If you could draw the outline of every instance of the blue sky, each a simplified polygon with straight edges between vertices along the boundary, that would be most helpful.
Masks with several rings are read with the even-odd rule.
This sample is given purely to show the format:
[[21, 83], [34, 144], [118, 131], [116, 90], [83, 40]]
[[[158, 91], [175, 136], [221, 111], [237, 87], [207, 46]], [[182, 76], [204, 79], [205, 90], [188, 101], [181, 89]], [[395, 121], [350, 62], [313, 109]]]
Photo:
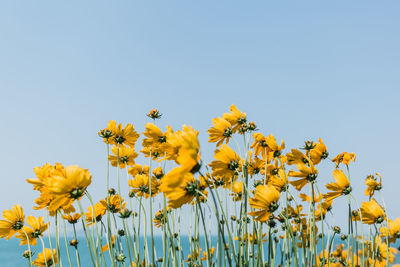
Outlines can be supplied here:
[[[254, 120], [264, 134], [272, 133], [279, 139], [284, 138], [288, 148], [299, 147], [305, 140], [323, 138], [332, 156], [343, 151], [356, 152], [358, 161], [352, 167], [352, 182], [355, 195], [362, 197], [365, 176], [378, 171], [383, 175], [385, 200], [391, 216], [400, 215], [397, 196], [400, 183], [397, 168], [397, 156], [400, 149], [399, 135], [400, 35], [399, 1], [293, 1], [284, 3], [279, 1], [107, 1], [9, 1], [0, 3], [0, 109], [3, 128], [0, 132], [3, 148], [0, 156], [2, 193], [0, 197], [0, 211], [20, 202], [29, 213], [37, 196], [24, 180], [34, 176], [32, 169], [47, 162], [60, 162], [66, 165], [77, 164], [90, 170], [93, 175], [93, 183], [90, 190], [97, 200], [102, 196], [105, 180], [105, 148], [96, 133], [112, 119], [125, 123], [131, 122], [141, 132], [147, 120], [145, 114], [152, 108], [158, 108], [164, 115], [161, 125], [171, 124], [176, 129], [187, 123], [199, 130], [203, 155], [210, 155], [214, 148], [207, 140], [206, 130], [211, 126], [211, 119], [221, 115], [233, 103], [246, 113], [250, 120]], [[321, 185], [332, 180], [330, 170], [320, 176]]]

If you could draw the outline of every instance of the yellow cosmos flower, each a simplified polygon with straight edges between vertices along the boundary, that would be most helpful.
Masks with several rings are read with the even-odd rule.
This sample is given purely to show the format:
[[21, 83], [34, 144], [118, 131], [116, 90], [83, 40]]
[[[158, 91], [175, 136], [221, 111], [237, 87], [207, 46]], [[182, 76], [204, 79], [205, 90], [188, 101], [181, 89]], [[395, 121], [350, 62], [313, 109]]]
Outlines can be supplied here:
[[380, 227], [381, 237], [389, 238], [389, 242], [394, 243], [395, 243], [398, 238], [400, 238], [400, 218], [397, 218], [394, 220], [389, 219], [388, 223], [388, 227]]
[[227, 120], [231, 125], [233, 134], [234, 133], [236, 133], [238, 129], [239, 129], [241, 125], [246, 124], [247, 121], [246, 114], [238, 110], [238, 108], [234, 105], [232, 104], [230, 108], [230, 113], [224, 113], [223, 115], [223, 119]]
[[49, 186], [48, 185], [49, 190], [55, 197], [48, 208], [54, 211], [63, 206], [71, 206], [74, 201], [81, 198], [84, 194], [86, 189], [91, 183], [91, 176], [88, 170], [81, 168], [77, 166], [68, 166], [59, 173], [55, 174], [51, 180]]
[[133, 147], [123, 146], [125, 145], [121, 145], [118, 147], [119, 146], [114, 146], [111, 148], [111, 152], [115, 155], [109, 155], [108, 158], [112, 166], [117, 167], [117, 166], [122, 169], [126, 167], [127, 165], [130, 166], [134, 165], [135, 161], [134, 163], [135, 157], [136, 159], [138, 155], [135, 151]]
[[152, 196], [154, 196], [158, 193], [159, 181], [153, 177], [151, 179], [151, 194], [150, 193], [150, 180], [148, 175], [142, 174], [138, 174], [140, 175], [136, 175], [134, 179], [130, 179], [127, 184], [132, 188], [131, 190], [136, 196], [140, 197], [145, 196], [143, 197], [147, 198], [151, 195]]
[[306, 166], [306, 165], [302, 163], [296, 164], [298, 171], [289, 170], [288, 176], [302, 178], [297, 180], [288, 182], [292, 185], [298, 190], [300, 191], [308, 182], [313, 182], [317, 179], [318, 171], [310, 161], [310, 166]]
[[215, 252], [215, 247], [211, 247], [213, 248], [210, 248], [208, 253], [205, 251], [203, 251], [203, 258], [202, 256], [201, 260], [204, 261], [208, 260], [208, 257], [212, 258]]
[[271, 175], [269, 179], [268, 184], [272, 186], [277, 190], [280, 192], [285, 191], [286, 191], [288, 182], [287, 180], [287, 176], [286, 172], [282, 169], [276, 169], [275, 175]]
[[302, 193], [300, 195], [299, 193], [299, 198], [303, 201], [307, 202], [312, 203], [312, 201], [316, 202], [314, 203], [320, 202], [323, 198], [323, 194], [321, 194], [321, 193], [317, 195], [318, 194], [314, 194], [314, 199], [312, 199], [312, 198], [311, 194], [310, 196], [306, 194]]
[[107, 203], [104, 203], [98, 202], [93, 206], [89, 206], [87, 212], [85, 212], [86, 221], [88, 225], [91, 225], [97, 222], [101, 221], [102, 218], [106, 212], [107, 207]]
[[256, 211], [251, 212], [248, 214], [256, 218], [253, 220], [264, 222], [268, 220], [270, 216], [279, 206], [278, 201], [280, 197], [280, 193], [273, 186], [260, 185], [256, 187], [254, 198], [249, 198], [249, 203], [252, 208], [256, 209]]
[[81, 218], [81, 215], [78, 213], [76, 213], [72, 215], [70, 214], [64, 214], [62, 215], [64, 219], [68, 221], [70, 224], [74, 224], [78, 222], [77, 221]]
[[157, 167], [153, 169], [152, 174], [153, 174], [155, 178], [159, 180], [160, 179], [164, 176], [164, 173], [161, 167]]
[[376, 237], [374, 242], [371, 245], [371, 242], [367, 241], [367, 245], [365, 249], [367, 254], [365, 255], [372, 255], [372, 252], [375, 252], [375, 256], [374, 258], [370, 257], [368, 260], [369, 262], [369, 266], [378, 267], [383, 267], [387, 266], [388, 263], [393, 263], [395, 259], [395, 255], [393, 255], [398, 253], [397, 249], [392, 247], [388, 247], [385, 241], [382, 241], [381, 237]]
[[[106, 128], [101, 131], [100, 131], [99, 135], [104, 138], [104, 142], [111, 144], [125, 144], [131, 147], [134, 147], [139, 135], [135, 130], [132, 124], [127, 124], [125, 128], [123, 128], [122, 124], [116, 124], [115, 120], [111, 120]], [[104, 136], [104, 132], [107, 132], [109, 137]]]
[[382, 206], [378, 204], [376, 200], [373, 197], [370, 201], [366, 202], [362, 202], [361, 208], [360, 209], [362, 222], [366, 223], [367, 224], [373, 224], [377, 223], [379, 224], [385, 221], [386, 219], [386, 215]]
[[234, 181], [232, 185], [231, 185], [229, 189], [233, 192], [229, 194], [232, 196], [233, 196], [233, 201], [240, 201], [242, 199], [243, 191], [243, 184], [242, 180], [241, 182]]
[[155, 124], [151, 123], [146, 123], [145, 128], [145, 132], [143, 132], [143, 133], [146, 138], [144, 138], [142, 143], [143, 147], [154, 148], [158, 147], [162, 150], [163, 150], [162, 145], [163, 147], [166, 143], [169, 135], [173, 134], [173, 129], [169, 126], [167, 126], [167, 130], [164, 134]]
[[189, 203], [198, 198], [200, 201], [204, 200], [203, 196], [200, 193], [207, 195], [207, 193], [205, 190], [207, 187], [207, 182], [202, 176], [198, 179], [196, 179], [191, 172], [178, 172], [180, 171], [173, 171], [180, 168], [175, 168], [161, 179], [161, 184], [159, 188], [161, 192], [163, 192], [168, 199], [168, 206], [175, 209], [180, 207], [185, 204]]
[[16, 236], [16, 237], [20, 239], [20, 245], [27, 245], [28, 243], [28, 237], [29, 239], [29, 244], [32, 245], [36, 245], [37, 243], [37, 238], [39, 238], [39, 236], [43, 236], [43, 232], [47, 230], [49, 223], [44, 223], [43, 217], [39, 217], [37, 218], [33, 216], [28, 216], [27, 220], [27, 224], [31, 227], [25, 226], [20, 230]]
[[333, 160], [332, 158], [332, 162], [336, 162], [336, 168], [338, 167], [340, 163], [342, 163], [348, 166], [351, 161], [355, 162], [356, 156], [354, 153], [350, 153], [344, 152], [340, 154], [338, 154]]
[[216, 148], [214, 158], [217, 160], [212, 161], [209, 165], [212, 169], [212, 176], [218, 176], [222, 177], [226, 180], [231, 180], [240, 170], [242, 164], [242, 160], [240, 158], [233, 149], [226, 145], [222, 145], [218, 150]]
[[347, 177], [342, 170], [336, 169], [333, 172], [333, 176], [336, 182], [332, 182], [332, 183], [326, 185], [326, 188], [332, 192], [325, 193], [324, 197], [327, 201], [331, 201], [338, 197], [342, 195], [349, 195], [352, 190], [350, 184], [350, 182]]
[[33, 189], [37, 191], [42, 191], [46, 186], [54, 175], [61, 172], [63, 168], [64, 168], [62, 164], [56, 162], [54, 166], [48, 163], [47, 163], [40, 167], [35, 167], [34, 170], [37, 179], [26, 179], [27, 182], [33, 185]]
[[133, 166], [128, 169], [128, 173], [134, 177], [139, 174], [149, 175], [149, 167], [148, 165], [144, 165], [134, 164]]
[[213, 119], [213, 126], [215, 126], [211, 128], [207, 131], [209, 135], [209, 142], [213, 143], [217, 142], [216, 147], [220, 146], [225, 140], [226, 144], [228, 143], [230, 138], [232, 135], [232, 131], [231, 124], [226, 120], [222, 118], [218, 117]]
[[249, 175], [252, 176], [258, 174], [258, 173], [265, 174], [265, 161], [261, 159], [256, 156], [255, 155], [253, 159], [253, 152], [251, 149], [249, 152], [249, 157], [248, 166], [247, 170]]
[[[51, 250], [46, 248], [45, 247], [44, 252], [39, 253], [36, 259], [32, 262], [34, 264], [32, 265], [43, 267], [49, 267], [57, 264], [58, 262], [57, 253], [55, 249]], [[54, 258], [54, 262], [53, 260]]]
[[307, 164], [310, 162], [310, 158], [308, 157], [299, 150], [297, 149], [291, 149], [291, 152], [286, 154], [287, 158], [287, 161], [288, 165], [299, 164]]
[[369, 198], [371, 199], [375, 192], [376, 191], [378, 191], [382, 189], [382, 178], [380, 174], [378, 173], [375, 174], [378, 176], [379, 176], [379, 183], [376, 178], [376, 177], [372, 175], [368, 175], [365, 181], [365, 183], [367, 186], [366, 190], [365, 191], [365, 195], [370, 197]]
[[270, 148], [268, 146], [266, 139], [266, 137], [260, 133], [253, 133], [253, 137], [254, 141], [250, 148], [252, 148], [254, 151], [255, 156], [257, 156], [261, 154], [263, 159], [266, 159], [267, 152], [271, 151], [270, 150]]
[[266, 141], [268, 148], [271, 150], [269, 151], [268, 152], [267, 157], [268, 161], [273, 158], [277, 158], [280, 156], [281, 156], [282, 151], [285, 147], [285, 144], [283, 140], [281, 140], [281, 145], [278, 145], [275, 138], [271, 133], [269, 136], [265, 138], [265, 143]]
[[311, 159], [314, 165], [316, 165], [320, 163], [322, 159], [326, 159], [329, 155], [329, 154], [326, 147], [321, 138], [318, 139], [319, 143], [316, 144], [314, 148], [311, 149], [309, 153], [310, 153], [309, 156]]
[[24, 225], [25, 218], [23, 210], [21, 206], [17, 204], [13, 206], [10, 210], [7, 210], [3, 211], [3, 216], [4, 220], [0, 220], [0, 237], [3, 238], [9, 239], [23, 227]]
[[157, 228], [159, 228], [167, 222], [168, 218], [167, 214], [170, 212], [170, 208], [168, 206], [165, 211], [164, 209], [158, 211], [155, 215], [153, 219], [154, 226]]
[[113, 213], [117, 213], [121, 212], [126, 206], [127, 204], [128, 203], [124, 202], [123, 196], [122, 198], [119, 194], [115, 194], [117, 195], [113, 195], [109, 196], [108, 203], [107, 202], [107, 197], [104, 199], [100, 200], [100, 204], [104, 207], [108, 207], [108, 210]]
[[315, 210], [315, 219], [316, 221], [320, 221], [323, 218], [325, 218], [326, 213], [331, 210], [332, 206], [332, 200], [327, 200], [324, 202], [319, 203]]

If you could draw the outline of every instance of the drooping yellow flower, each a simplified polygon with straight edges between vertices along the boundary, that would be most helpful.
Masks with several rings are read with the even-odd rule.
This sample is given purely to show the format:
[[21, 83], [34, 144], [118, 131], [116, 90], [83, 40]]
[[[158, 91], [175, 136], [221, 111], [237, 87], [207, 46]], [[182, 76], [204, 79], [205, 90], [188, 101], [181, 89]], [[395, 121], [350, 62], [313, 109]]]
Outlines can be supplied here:
[[125, 202], [124, 201], [123, 197], [118, 194], [114, 195], [108, 196], [108, 200], [107, 198], [100, 200], [100, 203], [103, 207], [107, 207], [110, 212], [114, 213], [118, 213], [120, 212], [126, 207], [127, 203]]
[[314, 165], [316, 165], [320, 163], [322, 159], [326, 159], [329, 155], [329, 154], [326, 147], [321, 138], [318, 139], [319, 143], [316, 144], [315, 147], [310, 150], [310, 154], [309, 156], [312, 161]]
[[231, 125], [227, 120], [219, 117], [212, 119], [213, 123], [213, 127], [211, 128], [207, 131], [209, 135], [209, 141], [207, 142], [211, 142], [213, 143], [217, 142], [216, 147], [220, 146], [225, 141], [227, 145], [232, 134], [232, 130]]
[[112, 133], [112, 137], [107, 139], [108, 138], [104, 138], [104, 142], [111, 144], [125, 144], [131, 147], [134, 147], [136, 142], [139, 137], [139, 135], [135, 130], [132, 124], [127, 124], [125, 128], [123, 128], [122, 124], [116, 124], [115, 120], [111, 120], [108, 125], [106, 129], [108, 131]]
[[339, 154], [333, 159], [332, 158], [332, 162], [336, 162], [336, 167], [338, 167], [340, 163], [342, 163], [348, 166], [351, 161], [355, 162], [356, 156], [354, 153], [350, 153], [344, 152]]
[[232, 132], [235, 133], [239, 129], [241, 125], [246, 124], [247, 121], [246, 114], [238, 110], [238, 109], [233, 103], [230, 108], [230, 113], [224, 113], [223, 115], [223, 119], [227, 120], [231, 125], [232, 129]]
[[98, 202], [93, 206], [89, 206], [87, 212], [85, 212], [86, 221], [88, 225], [91, 225], [97, 222], [100, 222], [102, 218], [106, 212], [107, 207], [107, 203], [104, 204], [100, 202]]
[[70, 214], [64, 214], [62, 215], [64, 219], [68, 221], [68, 223], [73, 224], [77, 223], [77, 222], [81, 217], [82, 216], [78, 213], [76, 213], [72, 215]]
[[299, 171], [295, 171], [291, 170], [289, 171], [288, 176], [302, 178], [297, 180], [288, 182], [292, 185], [298, 190], [300, 191], [308, 182], [313, 182], [317, 179], [318, 171], [310, 161], [310, 166], [306, 166], [304, 163], [300, 163], [296, 165]]
[[[33, 263], [33, 265], [41, 267], [49, 267], [57, 264], [58, 262], [57, 253], [55, 249], [52, 250], [45, 248], [44, 251], [40, 252], [37, 257], [32, 263]], [[54, 258], [54, 262], [53, 260]]]
[[331, 211], [332, 202], [333, 204], [332, 200], [326, 200], [323, 202], [319, 203], [315, 209], [315, 219], [316, 221], [320, 221], [323, 217], [324, 219], [326, 214], [330, 209]]
[[151, 196], [155, 196], [158, 193], [159, 181], [154, 177], [151, 178], [151, 194], [150, 193], [150, 180], [148, 175], [144, 174], [137, 174], [134, 179], [130, 179], [127, 184], [132, 188], [131, 190], [136, 196], [140, 197], [145, 196], [143, 197], [147, 198], [151, 195]]
[[388, 238], [389, 238], [389, 242], [394, 243], [395, 243], [398, 238], [400, 238], [400, 218], [397, 218], [394, 220], [389, 219], [388, 222], [388, 227], [380, 227], [381, 237]]
[[207, 183], [201, 175], [199, 179], [195, 178], [191, 172], [185, 172], [181, 173], [173, 170], [179, 169], [175, 168], [167, 174], [161, 179], [161, 184], [159, 188], [161, 192], [163, 192], [168, 199], [168, 206], [172, 208], [178, 208], [185, 204], [190, 203], [191, 201], [199, 199], [199, 201], [205, 200], [201, 194], [207, 195], [207, 191], [204, 190], [207, 188]]
[[362, 222], [368, 224], [373, 224], [377, 223], [379, 224], [385, 221], [386, 219], [386, 215], [382, 206], [378, 204], [376, 200], [373, 197], [370, 201], [366, 202], [362, 202], [361, 208], [360, 209]]
[[43, 232], [47, 230], [49, 223], [44, 223], [43, 217], [39, 217], [37, 218], [33, 216], [28, 216], [27, 219], [27, 223], [30, 227], [26, 226], [26, 225], [20, 230], [16, 236], [16, 237], [20, 239], [20, 245], [27, 245], [28, 243], [28, 237], [29, 239], [29, 244], [32, 245], [36, 245], [37, 241], [37, 237], [38, 238], [43, 235]]
[[9, 239], [23, 227], [24, 225], [25, 218], [23, 210], [21, 206], [17, 204], [13, 206], [10, 210], [7, 210], [3, 211], [3, 220], [0, 220], [0, 237], [3, 238]]
[[135, 161], [134, 162], [135, 159], [138, 155], [135, 151], [133, 147], [132, 147], [121, 145], [117, 146], [112, 146], [111, 151], [114, 155], [109, 155], [108, 158], [112, 166], [117, 167], [117, 166], [122, 169], [126, 167], [127, 165], [130, 166], [134, 165]]
[[366, 190], [365, 191], [365, 195], [367, 196], [371, 199], [375, 192], [376, 191], [378, 191], [382, 189], [382, 178], [380, 174], [378, 173], [375, 174], [378, 176], [379, 176], [379, 183], [377, 180], [375, 176], [373, 175], [368, 175], [365, 181], [365, 183], [367, 186]]
[[252, 208], [256, 209], [256, 211], [251, 212], [248, 214], [256, 218], [253, 220], [264, 222], [268, 220], [270, 216], [279, 206], [278, 201], [280, 197], [280, 193], [274, 187], [270, 186], [262, 185], [256, 186], [254, 197], [249, 199], [249, 203]]
[[48, 187], [49, 191], [56, 197], [51, 203], [48, 209], [54, 211], [61, 207], [66, 207], [71, 206], [76, 199], [80, 199], [84, 194], [86, 189], [91, 183], [91, 175], [88, 170], [81, 168], [77, 166], [68, 166], [63, 169], [60, 173], [55, 174], [52, 178]]
[[209, 165], [212, 169], [213, 173], [211, 174], [214, 176], [218, 176], [222, 177], [226, 180], [231, 180], [240, 170], [242, 164], [242, 160], [240, 158], [233, 149], [226, 145], [222, 145], [219, 149], [216, 149], [214, 157], [216, 160], [212, 161]]
[[333, 176], [336, 182], [332, 182], [332, 183], [326, 185], [326, 188], [332, 192], [325, 193], [324, 198], [328, 201], [332, 201], [336, 198], [342, 195], [348, 195], [351, 191], [352, 190], [350, 184], [350, 182], [347, 177], [342, 170], [336, 169], [333, 172]]

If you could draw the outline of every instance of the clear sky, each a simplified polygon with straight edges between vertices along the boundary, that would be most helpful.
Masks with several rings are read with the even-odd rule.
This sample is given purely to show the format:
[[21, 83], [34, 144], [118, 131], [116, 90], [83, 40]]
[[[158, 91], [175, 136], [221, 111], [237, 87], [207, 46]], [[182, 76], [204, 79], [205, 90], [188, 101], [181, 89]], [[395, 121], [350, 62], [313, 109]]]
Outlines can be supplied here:
[[[380, 172], [384, 178], [383, 191], [390, 216], [400, 216], [398, 201], [400, 182], [397, 158], [400, 148], [399, 136], [400, 34], [400, 1], [141, 1], [3, 1], [0, 5], [0, 101], [2, 153], [0, 153], [1, 178], [0, 211], [20, 202], [29, 213], [38, 194], [24, 180], [34, 176], [32, 169], [47, 162], [60, 162], [66, 165], [76, 164], [89, 169], [93, 176], [93, 183], [89, 189], [97, 200], [101, 197], [105, 183], [105, 148], [96, 132], [105, 126], [110, 119], [133, 124], [141, 133], [147, 120], [145, 114], [152, 108], [158, 108], [164, 115], [161, 125], [171, 124], [175, 130], [187, 123], [199, 130], [203, 155], [210, 155], [215, 147], [207, 143], [206, 131], [211, 125], [211, 118], [221, 116], [233, 102], [256, 123], [264, 134], [272, 133], [279, 139], [283, 138], [289, 148], [301, 146], [305, 140], [323, 138], [332, 156], [344, 151], [355, 152], [357, 156], [356, 164], [351, 167], [353, 189], [356, 195], [361, 197], [365, 188], [364, 177], [371, 173]], [[330, 170], [320, 177], [322, 185], [332, 180]]]

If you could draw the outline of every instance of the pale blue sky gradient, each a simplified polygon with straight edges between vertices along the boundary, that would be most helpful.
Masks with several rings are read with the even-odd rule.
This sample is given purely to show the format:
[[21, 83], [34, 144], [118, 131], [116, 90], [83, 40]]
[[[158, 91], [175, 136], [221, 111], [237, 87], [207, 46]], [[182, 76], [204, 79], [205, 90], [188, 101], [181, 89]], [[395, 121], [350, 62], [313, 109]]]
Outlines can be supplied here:
[[[111, 118], [124, 123], [132, 122], [141, 133], [148, 119], [144, 115], [152, 108], [158, 108], [164, 115], [161, 125], [171, 124], [175, 130], [187, 123], [199, 130], [203, 154], [209, 160], [214, 147], [207, 143], [206, 131], [211, 125], [211, 118], [223, 115], [232, 103], [248, 114], [249, 120], [254, 120], [264, 134], [272, 133], [279, 139], [284, 138], [288, 148], [300, 147], [305, 140], [323, 138], [332, 156], [343, 151], [355, 152], [358, 160], [351, 167], [353, 189], [356, 195], [361, 197], [365, 188], [364, 177], [371, 173], [380, 172], [384, 178], [383, 191], [390, 216], [400, 216], [398, 201], [400, 180], [398, 172], [399, 135], [400, 35], [399, 1], [208, 1], [9, 1], [0, 3], [0, 110], [2, 127], [0, 134], [4, 149], [0, 155], [1, 178], [0, 211], [20, 202], [29, 214], [37, 195], [24, 180], [34, 176], [32, 169], [47, 162], [60, 162], [66, 165], [76, 164], [89, 169], [94, 178], [90, 189], [96, 201], [101, 197], [105, 183], [105, 148], [96, 132], [105, 126]], [[319, 176], [322, 185], [332, 180], [330, 170]], [[338, 218], [344, 217], [337, 207]]]

